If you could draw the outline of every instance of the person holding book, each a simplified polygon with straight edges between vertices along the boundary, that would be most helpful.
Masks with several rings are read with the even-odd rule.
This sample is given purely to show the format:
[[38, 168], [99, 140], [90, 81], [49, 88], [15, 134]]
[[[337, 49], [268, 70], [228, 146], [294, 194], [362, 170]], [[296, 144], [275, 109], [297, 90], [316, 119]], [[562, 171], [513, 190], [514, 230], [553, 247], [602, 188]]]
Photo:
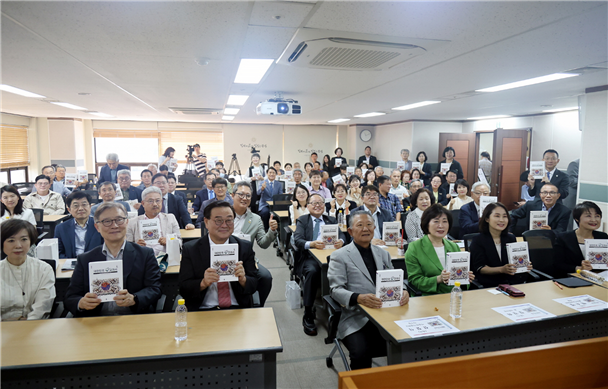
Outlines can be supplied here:
[[408, 243], [410, 243], [420, 239], [424, 236], [424, 232], [421, 226], [421, 221], [423, 213], [430, 207], [435, 204], [435, 199], [431, 192], [426, 188], [421, 188], [414, 192], [411, 198], [411, 206], [413, 209], [407, 216], [404, 227]]
[[316, 194], [322, 195], [321, 196], [326, 199], [331, 199], [331, 192], [328, 188], [321, 185], [322, 184], [323, 172], [318, 170], [314, 170], [310, 172], [310, 191], [311, 195]]
[[310, 194], [306, 186], [301, 184], [296, 186], [291, 200], [292, 204], [289, 208], [289, 213], [291, 220], [291, 225], [295, 225], [298, 218], [301, 216], [309, 214], [308, 208], [307, 207]]
[[168, 170], [168, 172], [172, 173], [176, 170], [178, 166], [177, 163], [177, 159], [174, 158], [175, 153], [175, 149], [172, 147], [168, 147], [163, 154], [159, 158], [159, 165], [158, 163], [159, 170], [161, 166], [167, 166]]
[[283, 193], [283, 186], [281, 182], [275, 180], [277, 175], [276, 168], [270, 167], [267, 171], [267, 179], [262, 182], [261, 185], [258, 185], [257, 192], [259, 199], [258, 213], [263, 221], [265, 229], [268, 229], [270, 213], [270, 208], [267, 201], [273, 201], [274, 196]]
[[[64, 298], [64, 305], [75, 317], [94, 316], [108, 316], [146, 313], [155, 311], [156, 304], [161, 295], [160, 270], [152, 248], [142, 247], [126, 240], [128, 221], [126, 209], [121, 204], [113, 202], [104, 202], [97, 209], [94, 215], [95, 227], [105, 241], [102, 245], [82, 254], [78, 255], [74, 271]], [[123, 289], [119, 290], [111, 302], [101, 302], [97, 295], [91, 291], [89, 272], [89, 262], [122, 260]]]
[[385, 243], [382, 239], [382, 227], [384, 222], [391, 222], [395, 221], [391, 211], [383, 208], [379, 205], [380, 190], [375, 186], [371, 185], [367, 185], [362, 190], [363, 205], [359, 206], [354, 210], [363, 210], [371, 213], [375, 223], [375, 224], [380, 227], [374, 230], [374, 239], [372, 240], [372, 244], [379, 245], [385, 245]]
[[517, 237], [530, 228], [530, 217], [532, 211], [546, 211], [548, 215], [547, 223], [542, 225], [541, 229], [548, 230], [553, 230], [556, 234], [567, 231], [571, 212], [568, 208], [558, 202], [560, 194], [556, 185], [548, 183], [543, 185], [540, 195], [540, 199], [527, 202], [521, 207], [516, 209], [511, 212], [512, 222], [510, 229]]
[[387, 175], [383, 175], [378, 177], [379, 201], [379, 206], [384, 209], [388, 210], [391, 214], [392, 219], [396, 221], [401, 221], [401, 214], [403, 211], [403, 207], [401, 199], [395, 195], [389, 192], [392, 186], [391, 180]]
[[602, 227], [602, 210], [593, 202], [589, 201], [585, 201], [577, 204], [572, 213], [573, 218], [578, 225], [578, 229], [557, 234], [554, 247], [555, 259], [555, 268], [561, 275], [565, 277], [570, 273], [574, 273], [577, 269], [586, 270], [592, 270], [591, 264], [585, 257], [585, 241], [593, 239], [608, 239], [608, 234], [598, 230]]
[[[166, 213], [170, 213], [174, 215], [181, 229], [191, 230], [195, 228], [194, 224], [193, 224], [187, 209], [181, 200], [175, 196], [169, 193], [169, 189], [167, 177], [159, 173], [152, 177], [152, 181], [153, 185], [161, 190], [163, 200], [162, 205], [161, 212]], [[144, 208], [140, 207], [138, 211], [138, 215], [144, 215]]]
[[469, 189], [469, 185], [466, 180], [460, 179], [455, 182], [455, 188], [458, 194], [458, 196], [452, 198], [448, 205], [448, 210], [459, 210], [465, 205], [473, 201], [473, 199], [468, 194]]
[[[479, 223], [479, 234], [474, 237], [469, 248], [471, 259], [470, 258], [471, 267], [478, 281], [485, 287], [494, 287], [500, 284], [518, 284], [526, 281], [528, 273], [520, 273], [516, 274], [517, 266], [510, 263], [507, 250], [507, 244], [516, 242], [516, 237], [509, 232], [510, 219], [507, 208], [501, 203], [491, 203], [485, 207]], [[532, 269], [532, 265], [528, 265], [528, 271]]]
[[408, 171], [412, 169], [412, 161], [409, 160], [410, 153], [409, 149], [401, 149], [400, 153], [401, 159], [402, 164], [403, 162], [403, 167], [399, 170], [408, 170]]
[[[312, 336], [317, 336], [317, 329], [315, 323], [315, 314], [313, 309], [317, 291], [321, 284], [321, 268], [318, 261], [312, 255], [308, 250], [313, 249], [325, 249], [325, 244], [322, 239], [322, 234], [323, 226], [328, 225], [337, 225], [337, 221], [335, 218], [325, 215], [325, 199], [320, 194], [312, 194], [309, 198], [307, 207], [310, 214], [298, 217], [296, 224], [296, 230], [293, 235], [295, 245], [299, 254], [294, 265], [297, 274], [303, 278], [303, 303], [305, 310], [302, 323], [305, 334]], [[341, 248], [346, 239], [342, 231], [338, 231], [338, 238], [333, 245], [335, 249]]]
[[142, 190], [131, 185], [131, 171], [127, 169], [122, 170], [118, 171], [118, 176], [117, 181], [123, 197], [123, 201], [128, 202], [132, 209], [138, 210], [141, 205], [141, 196]]
[[361, 196], [361, 190], [362, 192], [361, 184], [361, 180], [359, 175], [355, 174], [350, 177], [348, 182], [349, 186], [348, 194], [346, 199], [356, 204], [356, 206], [360, 206], [363, 204], [363, 200]]
[[329, 170], [328, 170], [330, 177], [340, 174], [340, 168], [347, 165], [347, 159], [342, 156], [343, 152], [342, 148], [340, 147], [339, 147], [335, 149], [335, 155], [329, 162]]
[[[219, 177], [212, 180], [213, 197], [203, 202], [199, 210], [200, 214], [204, 213], [204, 208], [212, 202], [217, 201], [226, 201], [232, 205], [233, 205], [233, 201], [232, 197], [228, 193], [228, 181], [223, 178]], [[198, 218], [195, 224], [195, 228], [201, 228], [203, 221], [203, 219]]]
[[566, 173], [556, 168], [560, 161], [558, 152], [553, 149], [548, 149], [543, 154], [543, 158], [545, 170], [545, 176], [541, 179], [535, 179], [532, 174], [528, 174], [528, 194], [535, 197], [537, 200], [541, 198], [542, 187], [547, 184], [553, 184], [558, 190], [560, 196], [558, 201], [561, 205], [563, 199], [567, 198], [569, 193], [569, 178]]
[[75, 258], [82, 253], [87, 252], [103, 244], [103, 239], [95, 227], [94, 219], [91, 214], [91, 207], [92, 199], [90, 195], [83, 191], [74, 191], [66, 198], [68, 211], [72, 215], [73, 219], [60, 224], [55, 228], [54, 235], [58, 240], [58, 249], [60, 258]]
[[[329, 263], [328, 276], [331, 297], [343, 306], [338, 329], [337, 336], [349, 350], [350, 366], [352, 370], [371, 367], [372, 358], [386, 356], [386, 342], [382, 337], [377, 327], [358, 309], [358, 305], [370, 308], [382, 308], [382, 302], [376, 295], [376, 287], [375, 283], [377, 270], [393, 269], [390, 254], [386, 251], [372, 244], [375, 229], [381, 227], [376, 227], [372, 216], [369, 212], [359, 210], [352, 213], [350, 218], [348, 231], [352, 238], [352, 242], [331, 254]], [[409, 300], [409, 294], [405, 289], [399, 303], [404, 306]]]
[[216, 174], [209, 172], [204, 175], [203, 178], [205, 185], [205, 187], [200, 190], [196, 192], [195, 197], [192, 208], [195, 212], [199, 211], [201, 207], [203, 202], [207, 201], [207, 200], [215, 198], [215, 194], [213, 190], [213, 181], [217, 178]]
[[436, 203], [446, 206], [450, 202], [446, 192], [441, 186], [442, 180], [440, 174], [434, 174], [431, 180], [431, 184], [426, 187], [432, 193]]
[[325, 204], [326, 208], [326, 212], [330, 215], [329, 216], [337, 218], [337, 215], [341, 212], [344, 216], [344, 221], [346, 224], [346, 218], [352, 210], [356, 208], [356, 203], [351, 203], [347, 198], [347, 189], [345, 184], [340, 183], [334, 186], [334, 198], [330, 202]]
[[455, 158], [456, 154], [454, 148], [449, 146], [444, 149], [443, 154], [443, 159], [438, 165], [438, 167], [435, 173], [440, 174], [443, 178], [444, 174], [442, 171], [441, 163], [445, 163], [450, 164], [448, 169], [456, 173], [458, 179], [464, 179], [462, 167], [459, 162]]
[[116, 195], [117, 193], [115, 184], [111, 182], [104, 182], [99, 184], [98, 185], [98, 192], [99, 196], [102, 200], [102, 203], [100, 203], [93, 205], [91, 209], [91, 213], [94, 214], [97, 208], [103, 203], [107, 203], [114, 202], [121, 204], [129, 212], [131, 211], [131, 207], [126, 201], [116, 200]]
[[260, 154], [254, 152], [251, 156], [251, 165], [248, 170], [247, 181], [251, 183], [253, 191], [253, 195], [251, 208], [254, 213], [257, 213], [258, 207], [258, 197], [257, 193], [258, 183], [261, 185], [259, 182], [264, 180], [266, 176], [266, 172], [264, 167], [261, 163], [261, 159]]
[[0, 189], [1, 204], [0, 205], [0, 223], [13, 219], [19, 219], [26, 220], [36, 227], [37, 223], [33, 211], [30, 209], [24, 208], [24, 201], [20, 196], [18, 189], [13, 186], [7, 185]]
[[441, 188], [445, 190], [446, 194], [446, 198], [447, 198], [449, 202], [452, 198], [457, 196], [452, 196], [452, 194], [449, 187], [453, 187], [453, 191], [456, 192], [456, 188], [455, 184], [457, 180], [457, 176], [455, 171], [449, 170], [446, 175], [445, 177], [445, 181], [441, 186]]
[[31, 245], [35, 244], [38, 234], [35, 226], [25, 220], [19, 219], [10, 219], [0, 225], [1, 248], [7, 259], [0, 261], [0, 297], [1, 321], [18, 320], [36, 320], [49, 318], [56, 295], [54, 269], [47, 263], [28, 255]]
[[44, 215], [63, 215], [65, 212], [65, 203], [61, 195], [61, 194], [54, 192], [50, 190], [51, 184], [51, 177], [44, 175], [38, 175], [35, 179], [35, 187], [38, 191], [30, 193], [24, 200], [23, 207], [27, 209], [36, 208], [44, 209], [43, 210]]
[[462, 239], [467, 234], [479, 232], [479, 219], [481, 214], [480, 201], [480, 196], [490, 196], [490, 189], [488, 185], [480, 181], [474, 183], [471, 189], [471, 196], [473, 201], [461, 207], [461, 211], [459, 215], [460, 234], [459, 238]]
[[[450, 252], [460, 252], [458, 245], [446, 239], [452, 224], [452, 216], [450, 212], [439, 204], [435, 204], [422, 213], [421, 228], [424, 233], [422, 238], [409, 244], [405, 256], [405, 261], [407, 269], [409, 283], [424, 295], [444, 293], [450, 293], [453, 287], [448, 285], [450, 274], [446, 269], [446, 254]], [[475, 279], [473, 272], [469, 270], [469, 281]]]
[[[417, 154], [416, 161], [420, 163], [419, 169], [413, 168], [412, 173], [412, 179], [422, 179], [425, 185], [430, 185], [430, 181], [432, 177], [432, 171], [431, 166], [428, 162], [427, 164], [428, 158], [427, 154], [423, 151], [421, 151]], [[420, 177], [415, 177], [413, 170], [418, 170]]]

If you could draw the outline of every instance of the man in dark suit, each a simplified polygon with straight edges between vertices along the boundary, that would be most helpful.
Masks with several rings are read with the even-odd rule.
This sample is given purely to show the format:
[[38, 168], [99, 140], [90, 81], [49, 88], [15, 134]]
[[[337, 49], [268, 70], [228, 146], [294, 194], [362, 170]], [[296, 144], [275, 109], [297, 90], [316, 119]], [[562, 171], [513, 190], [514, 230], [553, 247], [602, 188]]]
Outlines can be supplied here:
[[373, 169], [375, 167], [379, 165], [376, 157], [371, 155], [371, 147], [367, 145], [364, 151], [365, 154], [359, 158], [356, 167], [360, 166], [363, 162], [367, 163], [369, 169]]
[[[163, 203], [161, 212], [166, 213], [172, 213], [175, 217], [182, 229], [190, 230], [195, 228], [186, 207], [183, 202], [168, 192], [168, 183], [165, 175], [158, 173], [152, 179], [152, 184], [162, 190], [161, 191], [163, 196]], [[138, 215], [142, 215], [146, 212], [143, 207], [140, 207], [138, 211]]]
[[123, 201], [128, 201], [131, 207], [137, 210], [141, 205], [141, 195], [143, 190], [135, 187], [131, 185], [131, 173], [129, 169], [125, 169], [117, 171], [118, 178], [117, 178], [120, 189], [123, 195]]
[[485, 184], [478, 180], [471, 188], [471, 196], [474, 201], [462, 206], [459, 215], [460, 234], [459, 238], [462, 239], [466, 234], [479, 233], [479, 217], [481, 212], [479, 203], [481, 196], [490, 196], [490, 188]]
[[265, 229], [267, 230], [269, 226], [270, 209], [269, 206], [268, 201], [272, 201], [274, 195], [283, 193], [283, 187], [281, 182], [275, 180], [277, 173], [276, 169], [273, 167], [269, 167], [266, 173], [267, 177], [261, 184], [258, 184], [257, 193], [259, 199], [258, 214], [262, 219]]
[[[317, 335], [317, 329], [315, 323], [315, 314], [313, 310], [314, 303], [317, 291], [321, 284], [321, 268], [319, 262], [310, 254], [309, 249], [324, 249], [325, 245], [320, 238], [321, 226], [326, 225], [337, 224], [336, 219], [323, 214], [325, 210], [325, 199], [320, 194], [314, 194], [309, 197], [307, 207], [309, 214], [299, 217], [296, 222], [296, 230], [294, 234], [294, 241], [299, 254], [295, 264], [296, 270], [304, 279], [303, 288], [303, 300], [305, 311], [303, 319], [303, 324], [304, 332], [308, 335], [313, 336]], [[340, 231], [339, 234], [339, 240], [334, 244], [334, 248], [340, 248], [345, 243], [345, 235]]]
[[74, 220], [69, 220], [58, 225], [55, 229], [54, 235], [58, 239], [59, 253], [59, 258], [75, 258], [79, 255], [103, 244], [103, 239], [95, 227], [94, 219], [90, 216], [91, 204], [92, 199], [89, 194], [83, 191], [74, 191], [66, 199], [68, 209]]
[[[257, 289], [257, 270], [255, 264], [255, 255], [250, 241], [242, 240], [232, 236], [234, 229], [235, 211], [229, 203], [222, 201], [216, 201], [209, 204], [204, 211], [204, 222], [209, 234], [184, 245], [179, 276], [179, 286], [180, 294], [184, 297], [188, 310], [193, 311], [204, 309], [240, 307], [242, 308], [251, 307], [251, 296]], [[211, 245], [238, 244], [238, 260], [234, 273], [239, 281], [223, 282], [217, 282], [221, 279], [215, 267], [211, 267]]]
[[[105, 241], [103, 245], [78, 256], [76, 266], [64, 299], [65, 306], [75, 317], [86, 316], [105, 316], [153, 312], [157, 302], [161, 295], [161, 287], [159, 266], [152, 249], [126, 241], [128, 219], [122, 205], [115, 203], [103, 203], [98, 209], [95, 227]], [[89, 279], [89, 263], [109, 260], [122, 260], [123, 284], [124, 289], [120, 290], [111, 302], [102, 303], [95, 293], [90, 292]]]
[[177, 183], [175, 175], [173, 173], [169, 173], [167, 177], [168, 183], [168, 192], [172, 194], [182, 201], [187, 208], [187, 206], [188, 202], [187, 197], [184, 191], [177, 191], [176, 189]]
[[528, 194], [535, 197], [536, 200], [540, 199], [540, 193], [544, 185], [550, 183], [556, 186], [560, 194], [558, 202], [561, 204], [563, 199], [569, 196], [569, 179], [566, 173], [555, 168], [559, 162], [559, 155], [557, 151], [552, 149], [548, 149], [543, 154], [543, 160], [545, 163], [545, 171], [546, 169], [545, 177], [535, 180], [531, 174], [528, 175]]
[[125, 169], [129, 170], [129, 167], [125, 165], [119, 164], [119, 156], [115, 153], [109, 153], [106, 157], [107, 165], [102, 167], [98, 178], [98, 182], [104, 182], [109, 181], [117, 184], [117, 172], [121, 170]]
[[215, 197], [213, 190], [212, 184], [216, 176], [214, 173], [206, 173], [203, 177], [204, 182], [206, 187], [203, 188], [195, 194], [195, 199], [193, 205], [193, 211], [198, 212], [201, 206], [204, 201], [211, 199]]
[[547, 183], [542, 186], [539, 200], [529, 201], [521, 207], [511, 212], [513, 222], [511, 226], [511, 232], [518, 236], [529, 229], [529, 225], [530, 211], [548, 211], [548, 225], [543, 225], [541, 229], [552, 230], [557, 234], [565, 232], [568, 227], [568, 223], [571, 213], [569, 209], [557, 201], [560, 197], [557, 186], [551, 183]]
[[363, 205], [356, 207], [354, 211], [361, 210], [369, 212], [374, 220], [374, 223], [376, 227], [374, 231], [374, 237], [371, 244], [378, 245], [386, 245], [382, 240], [382, 230], [384, 222], [394, 222], [395, 220], [390, 210], [384, 209], [379, 206], [379, 197], [380, 193], [378, 187], [371, 185], [367, 185], [362, 190]]

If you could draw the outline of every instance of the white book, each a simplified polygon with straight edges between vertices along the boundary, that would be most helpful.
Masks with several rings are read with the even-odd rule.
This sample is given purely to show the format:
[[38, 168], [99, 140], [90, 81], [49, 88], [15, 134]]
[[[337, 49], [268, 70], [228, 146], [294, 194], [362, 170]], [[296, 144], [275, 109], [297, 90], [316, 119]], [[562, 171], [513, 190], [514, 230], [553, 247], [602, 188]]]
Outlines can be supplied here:
[[533, 177], [535, 179], [542, 179], [545, 175], [546, 174], [545, 169], [545, 165], [544, 161], [530, 161], [530, 173]]
[[604, 239], [585, 239], [585, 259], [590, 261], [593, 269], [608, 269], [608, 240]]
[[123, 196], [122, 190], [121, 190], [119, 185], [118, 184], [114, 184], [115, 189], [116, 193], [115, 198], [114, 200], [116, 201], [123, 200], [124, 197]]
[[421, 170], [421, 163], [419, 162], [412, 162], [412, 170], [415, 169]]
[[65, 182], [64, 186], [68, 188], [73, 188], [77, 186], [78, 180], [78, 174], [76, 173], [66, 173], [65, 178]]
[[538, 230], [542, 229], [542, 226], [548, 225], [548, 211], [530, 211], [529, 231], [530, 230]]
[[482, 214], [488, 204], [494, 203], [498, 201], [497, 198], [497, 196], [480, 196], [480, 203], [479, 203]]
[[321, 226], [320, 233], [320, 239], [325, 245], [324, 249], [333, 249], [335, 244], [339, 239], [339, 228], [338, 224], [329, 225], [325, 224], [326, 225]]
[[88, 181], [88, 171], [86, 170], [79, 170], [78, 173], [78, 181], [81, 182]]
[[262, 177], [261, 169], [258, 167], [254, 167], [252, 170], [252, 175], [255, 180], [256, 180]]
[[354, 175], [355, 167], [347, 167], [347, 177], [349, 177], [353, 175]]
[[400, 301], [403, 295], [403, 280], [404, 274], [402, 269], [389, 269], [387, 270], [377, 270], [376, 275], [376, 295], [382, 302], [382, 308], [400, 306]]
[[[364, 179], [366, 172], [370, 169], [366, 169], [362, 168], [361, 171], [362, 169], [362, 176], [360, 177], [362, 181]], [[363, 186], [367, 185], [366, 183], [362, 183], [361, 186]]]
[[336, 158], [335, 161], [335, 166], [337, 167], [341, 167], [342, 163], [342, 159], [340, 158]]
[[441, 163], [441, 168], [440, 166], [441, 172], [442, 174], [446, 175], [449, 170], [451, 166], [451, 163]]
[[507, 243], [506, 245], [508, 256], [508, 260], [510, 264], [514, 264], [517, 268], [516, 273], [523, 273], [528, 271], [527, 266], [531, 264], [528, 249], [528, 242], [516, 242], [514, 243]]
[[101, 261], [89, 262], [89, 291], [96, 294], [99, 299], [103, 302], [113, 301], [114, 298], [120, 290], [124, 289], [123, 284], [123, 264], [122, 260], [113, 260], [109, 261]]
[[171, 158], [169, 162], [169, 166], [175, 168], [177, 168], [178, 164], [178, 160], [175, 158]]
[[218, 163], [219, 158], [217, 157], [210, 157], [208, 158], [207, 159], [207, 169], [209, 170], [215, 168], [217, 161]]
[[339, 174], [334, 176], [333, 175], [332, 180], [334, 185], [341, 183], [344, 183], [344, 181], [341, 175]]
[[285, 193], [289, 194], [293, 194], [293, 193], [295, 189], [296, 185], [295, 181], [285, 181]]
[[293, 181], [293, 171], [285, 171], [285, 172], [284, 176], [287, 181]]
[[450, 183], [449, 186], [449, 193], [454, 199], [454, 197], [458, 197], [458, 194], [455, 187], [456, 187], [456, 184], [454, 183]]
[[446, 269], [450, 274], [448, 285], [453, 285], [457, 282], [460, 282], [461, 285], [469, 285], [470, 257], [470, 252], [450, 252], [446, 254]]
[[387, 246], [396, 246], [398, 241], [401, 237], [400, 232], [401, 222], [383, 222], [383, 240]]
[[485, 174], [481, 168], [479, 168], [478, 171], [478, 175], [479, 181], [480, 181], [485, 184], [488, 185], [488, 183]]
[[238, 277], [235, 276], [235, 269], [239, 259], [239, 255], [238, 244], [234, 243], [233, 244], [211, 245], [211, 267], [217, 271], [220, 277], [219, 282], [238, 281]]
[[161, 236], [161, 232], [160, 219], [157, 218], [153, 219], [149, 219], [139, 220], [140, 238], [144, 240], [146, 244], [157, 244]]
[[401, 160], [402, 161], [397, 161], [397, 167], [395, 167], [399, 170], [405, 170], [405, 161]]

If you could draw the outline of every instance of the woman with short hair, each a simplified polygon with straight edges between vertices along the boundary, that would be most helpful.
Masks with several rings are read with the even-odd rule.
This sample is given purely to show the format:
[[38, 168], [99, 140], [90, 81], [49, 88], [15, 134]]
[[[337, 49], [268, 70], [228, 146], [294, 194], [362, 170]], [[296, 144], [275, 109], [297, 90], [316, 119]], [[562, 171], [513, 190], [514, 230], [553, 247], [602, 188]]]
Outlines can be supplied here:
[[170, 160], [174, 159], [175, 149], [172, 147], [168, 147], [163, 154], [159, 158], [159, 164], [158, 166], [159, 170], [162, 165], [163, 165], [167, 166], [169, 173], [174, 173], [178, 166], [176, 161], [171, 162], [173, 161]]
[[435, 200], [430, 191], [424, 187], [418, 190], [411, 196], [410, 203], [412, 210], [407, 216], [404, 226], [408, 244], [422, 238], [424, 233], [421, 227], [421, 219], [424, 211], [435, 204]]

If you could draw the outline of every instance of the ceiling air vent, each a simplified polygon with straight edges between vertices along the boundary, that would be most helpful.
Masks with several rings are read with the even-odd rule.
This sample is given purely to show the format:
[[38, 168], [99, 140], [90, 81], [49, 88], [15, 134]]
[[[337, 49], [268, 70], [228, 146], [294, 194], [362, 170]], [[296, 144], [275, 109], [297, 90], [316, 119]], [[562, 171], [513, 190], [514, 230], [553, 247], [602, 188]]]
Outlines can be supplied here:
[[170, 111], [177, 114], [186, 115], [218, 115], [222, 112], [223, 108], [198, 108], [176, 107], [169, 107]]
[[319, 69], [350, 70], [386, 70], [437, 47], [446, 44], [448, 41], [443, 41], [364, 34], [303, 28], [298, 30], [290, 43], [276, 63], [287, 65]]

